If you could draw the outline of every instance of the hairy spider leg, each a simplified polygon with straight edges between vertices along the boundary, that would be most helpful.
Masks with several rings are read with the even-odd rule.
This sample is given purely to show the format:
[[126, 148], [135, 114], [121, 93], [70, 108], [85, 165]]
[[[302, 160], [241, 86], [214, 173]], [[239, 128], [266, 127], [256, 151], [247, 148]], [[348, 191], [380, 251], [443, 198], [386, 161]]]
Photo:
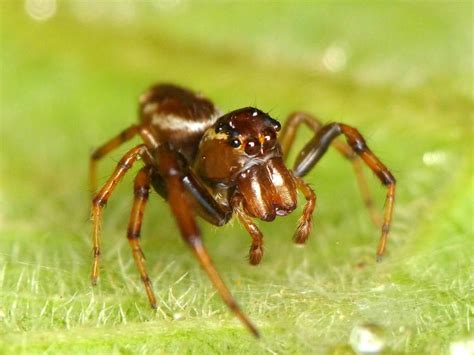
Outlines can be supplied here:
[[99, 274], [99, 260], [101, 252], [100, 249], [100, 237], [102, 217], [103, 209], [107, 203], [113, 191], [126, 173], [141, 156], [145, 153], [147, 149], [145, 145], [141, 144], [128, 151], [121, 159], [112, 175], [108, 179], [101, 189], [92, 200], [92, 215], [93, 231], [92, 235], [93, 241], [93, 264], [91, 278], [92, 285], [96, 285]]
[[260, 263], [263, 256], [264, 249], [263, 246], [263, 235], [257, 226], [252, 220], [252, 219], [245, 214], [243, 210], [240, 206], [242, 197], [238, 196], [234, 202], [237, 207], [235, 211], [240, 222], [252, 238], [252, 242], [251, 246], [249, 250], [249, 263], [252, 265], [257, 265]]
[[199, 262], [218, 291], [223, 300], [242, 322], [252, 333], [254, 336], [259, 337], [259, 333], [257, 329], [245, 314], [243, 313], [215, 268], [207, 251], [203, 243], [196, 219], [187, 196], [185, 186], [183, 183], [183, 173], [180, 168], [177, 154], [167, 144], [162, 144], [156, 149], [157, 167], [166, 184], [168, 201], [181, 233], [184, 240], [191, 249]]
[[131, 212], [127, 233], [127, 238], [129, 242], [136, 265], [138, 269], [146, 291], [151, 307], [156, 309], [157, 305], [156, 298], [153, 291], [151, 282], [147, 272], [144, 255], [140, 245], [140, 241], [141, 229], [145, 207], [147, 203], [149, 195], [151, 176], [151, 166], [144, 166], [137, 174], [134, 181], [134, 200]]
[[361, 134], [353, 127], [340, 123], [332, 123], [322, 127], [310, 141], [302, 150], [296, 159], [294, 171], [296, 176], [304, 176], [310, 171], [325, 153], [332, 142], [336, 137], [342, 134], [344, 135], [348, 144], [352, 149], [375, 174], [387, 189], [383, 219], [383, 223], [381, 227], [381, 235], [376, 253], [378, 262], [381, 260], [385, 250], [391, 222], [395, 196], [396, 181], [394, 177], [388, 169], [369, 148]]
[[[362, 169], [361, 162], [357, 154], [356, 155], [350, 146], [345, 143], [338, 140], [332, 141], [332, 146], [336, 149], [346, 158], [351, 161], [357, 181], [358, 187], [361, 193], [365, 205], [369, 212], [371, 219], [375, 226], [380, 226], [382, 220], [374, 205], [372, 196]], [[287, 119], [283, 128], [279, 139], [284, 153], [285, 158], [287, 158], [293, 144], [297, 130], [302, 123], [306, 124], [315, 134], [320, 130], [323, 125], [320, 120], [310, 114], [303, 112], [297, 112], [290, 115]]]
[[316, 196], [314, 192], [307, 183], [305, 183], [300, 177], [295, 177], [297, 187], [303, 194], [306, 200], [306, 203], [303, 209], [303, 212], [299, 220], [298, 226], [296, 231], [294, 235], [294, 239], [295, 243], [300, 244], [304, 244], [306, 241], [311, 231], [312, 227], [312, 217], [313, 213], [316, 203]]
[[[221, 226], [227, 223], [232, 218], [232, 211], [230, 208], [219, 205], [199, 177], [189, 168], [187, 168], [182, 180], [189, 195], [192, 199], [192, 206], [201, 217], [210, 223], [217, 226]], [[156, 137], [156, 133], [153, 129], [153, 127], [141, 127], [139, 130], [139, 134], [145, 143], [149, 148], [148, 152], [155, 150], [160, 146], [160, 143]], [[156, 173], [154, 180], [152, 177], [152, 185], [165, 199], [167, 192], [161, 190], [166, 189], [166, 186], [162, 186], [159, 182], [163, 178]], [[143, 158], [147, 158], [147, 164], [155, 160], [150, 154]], [[179, 156], [183, 162], [185, 159], [180, 154]]]
[[101, 146], [94, 150], [90, 157], [89, 168], [89, 180], [91, 192], [94, 194], [97, 188], [97, 164], [100, 159], [110, 152], [131, 139], [138, 133], [138, 125], [133, 125], [128, 128], [124, 130], [118, 135], [108, 141]]

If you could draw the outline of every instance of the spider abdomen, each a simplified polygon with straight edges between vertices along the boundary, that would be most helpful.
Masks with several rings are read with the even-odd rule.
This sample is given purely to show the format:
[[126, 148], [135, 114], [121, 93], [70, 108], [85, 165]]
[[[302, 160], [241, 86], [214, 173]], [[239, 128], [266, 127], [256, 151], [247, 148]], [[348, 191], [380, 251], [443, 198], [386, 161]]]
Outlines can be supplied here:
[[166, 142], [180, 150], [189, 161], [193, 158], [196, 152], [198, 144], [203, 134], [208, 128], [212, 126], [219, 116], [219, 112], [215, 107], [211, 101], [197, 93], [171, 84], [159, 84], [152, 87], [140, 96], [139, 112], [140, 120], [142, 123], [153, 127], [153, 132], [159, 142]]

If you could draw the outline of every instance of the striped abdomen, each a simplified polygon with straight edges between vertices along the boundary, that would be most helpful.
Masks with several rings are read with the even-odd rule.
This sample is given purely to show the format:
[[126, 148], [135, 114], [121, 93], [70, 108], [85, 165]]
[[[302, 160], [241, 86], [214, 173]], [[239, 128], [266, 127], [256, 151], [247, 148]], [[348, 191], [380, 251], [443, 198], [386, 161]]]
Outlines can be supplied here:
[[153, 126], [156, 135], [159, 142], [168, 142], [181, 152], [190, 162], [193, 159], [202, 136], [206, 129], [213, 125], [219, 116], [219, 113], [211, 101], [192, 91], [170, 84], [160, 84], [152, 87], [140, 97], [139, 113], [141, 123]]

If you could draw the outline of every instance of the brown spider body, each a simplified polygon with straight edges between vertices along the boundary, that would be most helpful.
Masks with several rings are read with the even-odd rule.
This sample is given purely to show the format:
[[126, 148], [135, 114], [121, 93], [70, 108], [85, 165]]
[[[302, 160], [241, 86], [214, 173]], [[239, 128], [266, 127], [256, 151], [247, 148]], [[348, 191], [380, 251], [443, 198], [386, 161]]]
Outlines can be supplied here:
[[219, 116], [219, 112], [210, 101], [197, 95], [190, 91], [171, 85], [162, 84], [154, 86], [140, 97], [139, 102], [139, 112], [140, 122], [145, 126], [152, 127], [152, 134], [157, 142], [167, 142], [180, 152], [190, 163], [193, 159], [198, 149], [201, 138], [205, 131], [214, 124]]
[[[96, 163], [102, 156], [138, 134], [144, 142], [131, 150], [122, 158], [113, 174], [94, 198], [92, 207], [94, 256], [92, 283], [96, 283], [99, 273], [100, 239], [100, 226], [103, 209], [113, 190], [136, 160], [141, 158], [145, 165], [137, 174], [134, 185], [134, 200], [127, 235], [151, 305], [156, 308], [156, 301], [146, 269], [139, 241], [142, 219], [151, 186], [168, 201], [182, 235], [226, 303], [255, 336], [259, 332], [237, 305], [212, 263], [202, 242], [200, 232], [195, 219], [196, 214], [214, 225], [224, 225], [235, 215], [250, 234], [252, 241], [249, 253], [249, 262], [254, 265], [260, 263], [263, 255], [263, 236], [251, 218], [270, 221], [293, 212], [297, 204], [297, 190], [301, 191], [306, 201], [294, 238], [296, 243], [304, 243], [310, 234], [316, 198], [313, 190], [300, 178], [310, 171], [331, 144], [352, 162], [364, 199], [374, 221], [379, 224], [380, 220], [374, 209], [360, 166], [361, 159], [388, 188], [381, 237], [376, 256], [381, 257], [385, 249], [393, 208], [395, 192], [395, 180], [391, 173], [369, 149], [356, 129], [340, 123], [321, 125], [317, 119], [305, 113], [292, 113], [280, 133], [280, 123], [256, 108], [248, 107], [221, 114], [209, 100], [188, 90], [170, 84], [161, 84], [153, 87], [141, 96], [139, 109], [140, 123], [132, 126], [96, 150], [91, 157], [91, 184], [95, 188]], [[314, 137], [301, 151], [292, 170], [286, 167], [284, 160], [294, 140], [296, 130], [302, 122], [315, 132]], [[348, 144], [334, 140], [340, 133], [346, 137]]]
[[[273, 220], [278, 215], [285, 216], [296, 208], [297, 189], [293, 177], [283, 162], [281, 148], [276, 138], [277, 134], [281, 127], [279, 123], [261, 111], [250, 107], [237, 110], [221, 116], [210, 101], [189, 91], [170, 85], [159, 85], [154, 87], [140, 98], [140, 121], [149, 128], [155, 142], [166, 142], [183, 157], [187, 166], [192, 166], [195, 172], [223, 210], [237, 208], [232, 201], [242, 202], [242, 208], [247, 215], [267, 221]], [[208, 218], [205, 211], [196, 206], [197, 213], [212, 223], [219, 225], [226, 223], [229, 219], [215, 220]], [[159, 175], [153, 179], [157, 190], [161, 195], [165, 195], [165, 185]]]

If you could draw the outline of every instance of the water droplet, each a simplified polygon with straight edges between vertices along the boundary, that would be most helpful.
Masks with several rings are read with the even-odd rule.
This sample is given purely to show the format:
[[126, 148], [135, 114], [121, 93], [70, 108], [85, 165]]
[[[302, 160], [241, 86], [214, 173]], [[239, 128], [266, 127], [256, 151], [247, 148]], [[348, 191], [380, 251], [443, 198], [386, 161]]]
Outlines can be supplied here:
[[179, 321], [180, 320], [184, 319], [184, 314], [179, 312], [175, 313], [173, 315], [173, 320]]
[[385, 347], [385, 340], [384, 333], [382, 328], [376, 325], [372, 324], [365, 324], [356, 326], [352, 330], [349, 342], [355, 352], [360, 355], [365, 354], [379, 354]]
[[474, 339], [464, 339], [466, 340], [462, 340], [456, 341], [451, 343], [449, 347], [451, 355], [473, 355], [474, 353]]

